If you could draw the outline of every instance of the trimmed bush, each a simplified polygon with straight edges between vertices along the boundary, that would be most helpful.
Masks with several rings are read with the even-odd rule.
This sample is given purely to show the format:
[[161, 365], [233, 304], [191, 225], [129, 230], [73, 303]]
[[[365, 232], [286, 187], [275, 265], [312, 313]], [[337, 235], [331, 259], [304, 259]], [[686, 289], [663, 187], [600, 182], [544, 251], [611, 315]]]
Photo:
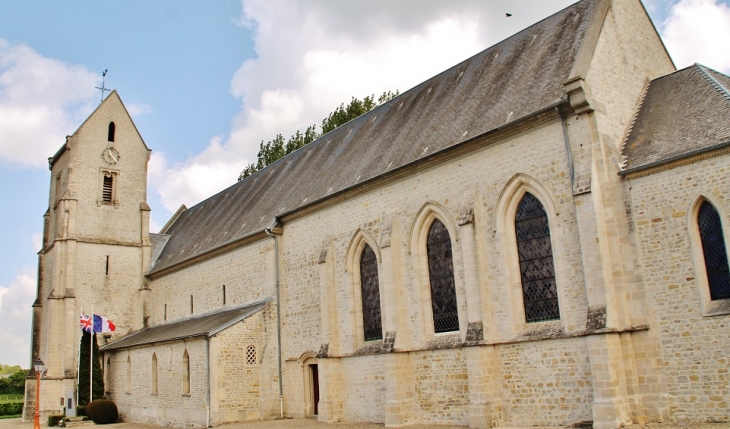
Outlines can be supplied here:
[[86, 416], [86, 407], [84, 406], [79, 406], [78, 408], [77, 406], [77, 411], [76, 415], [79, 416]]
[[50, 427], [54, 427], [59, 425], [59, 422], [63, 421], [65, 417], [65, 415], [50, 415], [48, 418], [48, 426]]
[[97, 424], [104, 424], [113, 423], [118, 420], [118, 410], [114, 402], [110, 400], [101, 399], [97, 399], [86, 405], [86, 415]]
[[0, 416], [13, 415], [22, 415], [23, 402], [15, 402], [13, 403], [0, 403]]

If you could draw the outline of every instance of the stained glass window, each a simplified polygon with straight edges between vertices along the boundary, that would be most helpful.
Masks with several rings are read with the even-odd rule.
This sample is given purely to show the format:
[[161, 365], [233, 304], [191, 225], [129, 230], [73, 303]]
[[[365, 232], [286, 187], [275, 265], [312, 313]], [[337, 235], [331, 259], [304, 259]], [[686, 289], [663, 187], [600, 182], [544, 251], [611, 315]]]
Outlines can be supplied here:
[[459, 327], [458, 312], [454, 278], [451, 240], [447, 229], [441, 221], [437, 219], [431, 224], [427, 240], [427, 250], [431, 296], [434, 324], [434, 332], [439, 333], [444, 332], [457, 331]]
[[360, 273], [362, 304], [362, 310], [364, 337], [365, 341], [376, 340], [382, 339], [381, 307], [380, 302], [377, 259], [375, 253], [369, 245], [365, 245], [360, 260]]
[[560, 318], [552, 248], [551, 249], [550, 231], [547, 215], [542, 204], [533, 194], [526, 193], [518, 206], [515, 218], [515, 226], [526, 322], [528, 323], [559, 319]]
[[705, 201], [700, 208], [698, 217], [698, 221], [707, 276], [710, 292], [711, 300], [725, 299], [730, 297], [730, 273], [728, 267], [728, 262], [726, 249], [720, 217], [713, 205]]

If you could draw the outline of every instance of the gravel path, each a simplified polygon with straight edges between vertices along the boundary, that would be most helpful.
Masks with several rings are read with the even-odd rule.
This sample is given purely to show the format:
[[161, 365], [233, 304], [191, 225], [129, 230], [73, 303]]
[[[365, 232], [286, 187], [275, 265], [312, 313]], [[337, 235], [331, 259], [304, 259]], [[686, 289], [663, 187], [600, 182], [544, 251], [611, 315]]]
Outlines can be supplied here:
[[[284, 419], [286, 420], [260, 421], [228, 424], [217, 427], [223, 429], [257, 429], [282, 428], [305, 429], [309, 428], [332, 429], [367, 429], [382, 428], [383, 424], [365, 423], [320, 423], [314, 419]], [[629, 427], [635, 429], [730, 429], [730, 422], [725, 423], [698, 423], [676, 424], [660, 424], [636, 425]], [[0, 429], [32, 429], [32, 421], [23, 422], [19, 419], [0, 419]], [[104, 429], [158, 429], [160, 427], [133, 423], [115, 423], [117, 424], [104, 425]], [[416, 425], [406, 427], [410, 429], [445, 429], [453, 426]], [[89, 427], [80, 425], [79, 429], [84, 429]], [[40, 427], [46, 428], [45, 424]]]

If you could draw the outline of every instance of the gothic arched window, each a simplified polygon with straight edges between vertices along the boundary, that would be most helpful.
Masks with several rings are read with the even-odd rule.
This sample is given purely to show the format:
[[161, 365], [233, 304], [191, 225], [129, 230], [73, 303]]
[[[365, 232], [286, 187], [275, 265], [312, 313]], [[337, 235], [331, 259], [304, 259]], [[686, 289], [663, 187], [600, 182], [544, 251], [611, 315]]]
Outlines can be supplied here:
[[726, 299], [730, 297], [730, 275], [726, 249], [722, 227], [721, 220], [717, 211], [711, 203], [704, 201], [701, 206], [698, 215], [698, 222], [707, 277], [710, 293], [710, 300]]
[[538, 199], [530, 193], [526, 193], [518, 205], [515, 221], [515, 229], [520, 268], [525, 316], [527, 323], [559, 319], [560, 315], [553, 257], [547, 213]]
[[459, 329], [458, 311], [454, 277], [451, 240], [446, 226], [436, 218], [429, 229], [427, 241], [427, 250], [434, 328], [435, 333], [455, 331]]
[[126, 377], [126, 393], [131, 393], [132, 377], [132, 373], [131, 358], [129, 355], [127, 360]]
[[158, 393], [158, 360], [156, 354], [157, 353], [153, 353], [152, 359], [151, 376], [151, 393], [155, 394]]
[[382, 333], [381, 312], [378, 275], [378, 263], [375, 253], [369, 245], [365, 245], [361, 255], [360, 264], [360, 274], [362, 305], [362, 311], [364, 338], [365, 341], [376, 340], [382, 339]]
[[182, 378], [183, 388], [183, 394], [190, 394], [190, 368], [189, 355], [186, 349], [183, 355], [183, 374]]
[[114, 122], [110, 122], [108, 128], [108, 141], [110, 142], [114, 142], [115, 140], [115, 126]]

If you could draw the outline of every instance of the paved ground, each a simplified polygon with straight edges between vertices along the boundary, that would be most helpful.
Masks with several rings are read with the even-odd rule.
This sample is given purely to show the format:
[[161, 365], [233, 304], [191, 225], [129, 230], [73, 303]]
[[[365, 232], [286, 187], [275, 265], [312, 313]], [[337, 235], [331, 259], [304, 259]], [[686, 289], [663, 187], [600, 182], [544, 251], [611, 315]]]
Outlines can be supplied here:
[[[286, 419], [284, 420], [251, 422], [230, 424], [219, 426], [220, 429], [267, 429], [271, 428], [280, 429], [307, 429], [311, 428], [328, 429], [367, 429], [382, 428], [383, 424], [361, 423], [334, 423], [330, 424], [320, 423], [313, 419]], [[730, 422], [725, 423], [681, 424], [663, 424], [635, 425], [630, 427], [637, 429], [730, 429]], [[23, 422], [19, 419], [0, 419], [0, 429], [33, 429], [32, 421]], [[117, 424], [104, 425], [104, 429], [158, 429], [160, 427], [131, 423], [115, 423]], [[437, 426], [415, 425], [406, 427], [410, 429], [443, 429], [449, 426]], [[79, 429], [84, 429], [90, 426], [80, 426]], [[43, 424], [41, 428], [47, 428]]]

